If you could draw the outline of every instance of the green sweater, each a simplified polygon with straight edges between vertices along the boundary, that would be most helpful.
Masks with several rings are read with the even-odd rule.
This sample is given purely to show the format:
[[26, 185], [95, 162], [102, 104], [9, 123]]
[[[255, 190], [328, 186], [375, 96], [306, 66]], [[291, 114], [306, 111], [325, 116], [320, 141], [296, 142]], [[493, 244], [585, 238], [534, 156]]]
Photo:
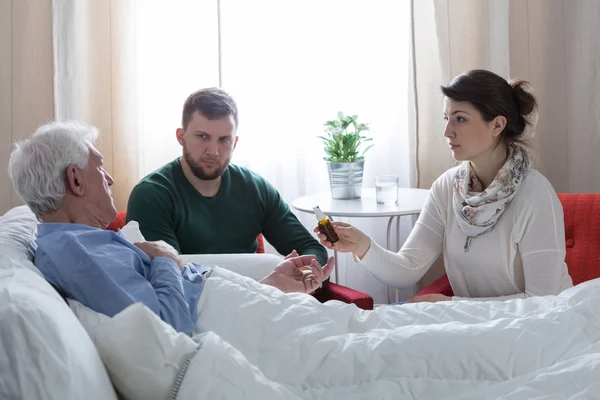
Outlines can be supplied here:
[[130, 196], [127, 209], [127, 221], [135, 220], [140, 224], [140, 230], [147, 241], [162, 240], [170, 244], [182, 254], [254, 253], [258, 246], [257, 237], [260, 232], [265, 238], [280, 254], [287, 255], [295, 249], [301, 254], [314, 254], [323, 266], [328, 256], [326, 250], [304, 227], [281, 198], [277, 190], [264, 179], [246, 168], [230, 164], [223, 174], [220, 188], [214, 197], [208, 198], [201, 195], [186, 178], [178, 158], [142, 179], [133, 190]]

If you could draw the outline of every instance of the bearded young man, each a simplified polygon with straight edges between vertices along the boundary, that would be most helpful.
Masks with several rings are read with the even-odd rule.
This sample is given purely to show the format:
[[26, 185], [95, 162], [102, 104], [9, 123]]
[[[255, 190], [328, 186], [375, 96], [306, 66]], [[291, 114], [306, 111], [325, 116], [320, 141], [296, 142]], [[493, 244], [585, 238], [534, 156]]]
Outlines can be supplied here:
[[182, 254], [254, 253], [257, 248], [257, 236], [261, 233], [280, 254], [289, 254], [294, 250], [303, 255], [313, 254], [321, 264], [327, 263], [327, 252], [298, 220], [273, 186], [260, 176], [246, 168], [229, 163], [237, 143], [238, 110], [235, 102], [228, 93], [218, 88], [206, 88], [191, 94], [185, 102], [182, 115], [182, 126], [176, 130], [176, 136], [183, 149], [183, 155], [142, 179], [131, 193], [127, 210], [127, 221], [135, 220], [139, 223], [141, 232], [147, 240], [164, 240]]

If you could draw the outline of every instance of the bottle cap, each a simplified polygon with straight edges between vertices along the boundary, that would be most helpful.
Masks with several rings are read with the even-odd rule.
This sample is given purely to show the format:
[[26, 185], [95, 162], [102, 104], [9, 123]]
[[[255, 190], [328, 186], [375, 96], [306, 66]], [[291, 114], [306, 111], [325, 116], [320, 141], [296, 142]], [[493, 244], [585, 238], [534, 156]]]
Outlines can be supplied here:
[[313, 208], [313, 209], [315, 213], [317, 220], [320, 221], [325, 218], [326, 218], [325, 214], [322, 211], [319, 207], [320, 206], [317, 206]]

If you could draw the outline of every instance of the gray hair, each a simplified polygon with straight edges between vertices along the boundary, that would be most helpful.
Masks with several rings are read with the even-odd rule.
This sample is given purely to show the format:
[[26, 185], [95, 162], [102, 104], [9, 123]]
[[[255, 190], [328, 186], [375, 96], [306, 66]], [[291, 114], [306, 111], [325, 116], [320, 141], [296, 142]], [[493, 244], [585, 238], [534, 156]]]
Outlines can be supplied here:
[[11, 154], [9, 161], [8, 172], [14, 188], [21, 198], [38, 218], [45, 214], [56, 211], [60, 207], [66, 192], [66, 170], [69, 165], [74, 165], [78, 168], [83, 169], [87, 168], [89, 153], [89, 146], [99, 137], [97, 128], [76, 122], [52, 122], [39, 127], [31, 138], [15, 143], [15, 148]]

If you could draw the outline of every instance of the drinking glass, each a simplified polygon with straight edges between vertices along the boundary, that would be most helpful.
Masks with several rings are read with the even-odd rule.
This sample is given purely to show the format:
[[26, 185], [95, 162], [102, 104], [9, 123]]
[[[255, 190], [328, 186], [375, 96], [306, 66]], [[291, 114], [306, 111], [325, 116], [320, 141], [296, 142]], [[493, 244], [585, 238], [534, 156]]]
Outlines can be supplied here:
[[376, 177], [376, 200], [378, 204], [397, 204], [398, 200], [399, 177], [394, 175], [383, 175]]

